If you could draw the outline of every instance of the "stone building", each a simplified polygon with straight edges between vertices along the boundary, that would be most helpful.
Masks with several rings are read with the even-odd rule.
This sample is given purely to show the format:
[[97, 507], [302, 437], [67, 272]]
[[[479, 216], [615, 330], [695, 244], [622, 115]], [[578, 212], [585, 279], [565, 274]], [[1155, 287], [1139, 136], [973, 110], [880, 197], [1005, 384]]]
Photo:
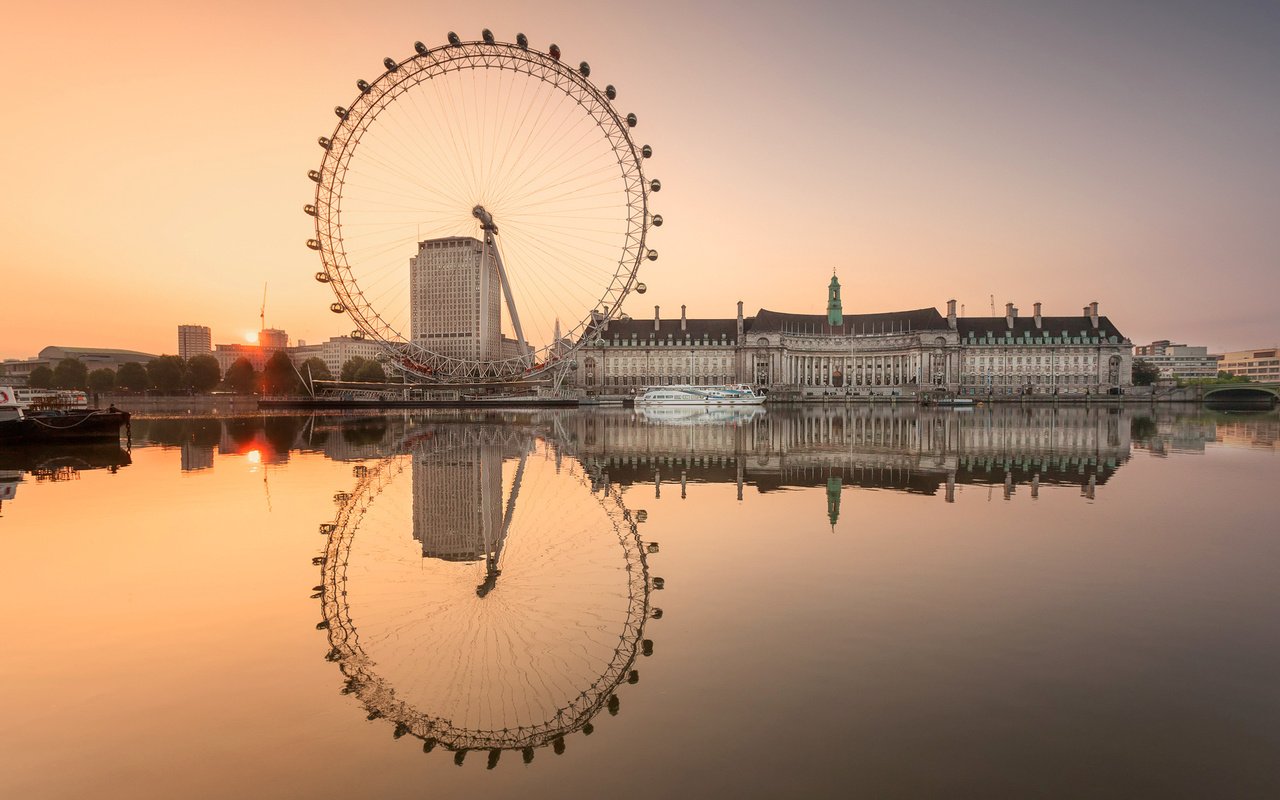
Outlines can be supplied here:
[[933, 308], [869, 314], [846, 314], [843, 310], [838, 279], [833, 276], [827, 292], [828, 309], [825, 315], [797, 314], [761, 309], [747, 318], [739, 301], [736, 319], [688, 319], [683, 305], [679, 319], [663, 319], [657, 305], [652, 319], [611, 320], [589, 330], [577, 357], [576, 383], [589, 393], [630, 394], [652, 385], [751, 383], [764, 388], [804, 395], [906, 395], [934, 389], [960, 395], [1093, 394], [1117, 391], [1131, 384], [1131, 344], [1092, 303], [1080, 316], [1042, 317], [1039, 302], [1032, 317], [1021, 317], [1010, 302], [1003, 317], [956, 317], [954, 300], [948, 302], [946, 317]]

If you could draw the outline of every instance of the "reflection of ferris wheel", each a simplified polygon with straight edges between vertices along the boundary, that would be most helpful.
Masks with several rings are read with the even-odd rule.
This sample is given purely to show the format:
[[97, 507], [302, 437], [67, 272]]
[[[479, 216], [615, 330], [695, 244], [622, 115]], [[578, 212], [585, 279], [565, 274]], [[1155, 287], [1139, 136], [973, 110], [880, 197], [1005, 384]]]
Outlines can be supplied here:
[[642, 163], [653, 151], [631, 139], [637, 116], [615, 110], [616, 89], [595, 87], [586, 61], [575, 67], [561, 62], [556, 44], [545, 53], [532, 49], [522, 33], [511, 43], [497, 42], [487, 29], [479, 41], [464, 42], [450, 32], [449, 44], [431, 49], [419, 42], [408, 60], [384, 59], [385, 72], [371, 82], [357, 81], [359, 93], [350, 106], [334, 108], [339, 121], [332, 135], [319, 140], [324, 153], [320, 168], [309, 175], [317, 184], [315, 203], [305, 207], [315, 218], [317, 235], [307, 244], [320, 252], [324, 268], [315, 278], [332, 285], [336, 298], [330, 309], [352, 316], [355, 338], [369, 337], [382, 345], [389, 363], [413, 378], [438, 381], [506, 380], [571, 363], [570, 354], [594, 324], [617, 314], [629, 290], [645, 291], [636, 278], [641, 261], [658, 257], [646, 244], [647, 227], [662, 225], [662, 217], [648, 213], [648, 194], [660, 190], [659, 181], [645, 179]]
[[394, 456], [373, 467], [357, 467], [357, 489], [340, 495], [337, 521], [321, 527], [328, 537], [322, 564], [321, 602], [330, 644], [328, 659], [337, 662], [346, 677], [344, 692], [357, 695], [371, 719], [385, 718], [394, 725], [395, 736], [414, 735], [429, 750], [438, 745], [462, 755], [471, 750], [488, 750], [491, 767], [502, 749], [522, 749], [528, 761], [536, 748], [548, 744], [561, 753], [568, 733], [592, 733], [591, 719], [603, 709], [618, 713], [617, 686], [639, 680], [633, 662], [653, 648], [642, 636], [646, 619], [662, 613], [650, 608], [647, 558], [632, 515], [610, 489], [597, 487], [576, 460], [564, 459], [526, 431], [444, 425], [417, 441], [406, 456]]

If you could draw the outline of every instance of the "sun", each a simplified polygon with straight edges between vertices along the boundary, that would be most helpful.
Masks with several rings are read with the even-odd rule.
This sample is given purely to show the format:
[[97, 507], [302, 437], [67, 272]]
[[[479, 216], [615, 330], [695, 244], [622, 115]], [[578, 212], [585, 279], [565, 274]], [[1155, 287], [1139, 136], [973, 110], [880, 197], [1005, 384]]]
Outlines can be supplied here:
[[258, 332], [250, 331], [244, 333], [244, 337], [247, 343], [253, 344], [257, 344], [259, 335]]

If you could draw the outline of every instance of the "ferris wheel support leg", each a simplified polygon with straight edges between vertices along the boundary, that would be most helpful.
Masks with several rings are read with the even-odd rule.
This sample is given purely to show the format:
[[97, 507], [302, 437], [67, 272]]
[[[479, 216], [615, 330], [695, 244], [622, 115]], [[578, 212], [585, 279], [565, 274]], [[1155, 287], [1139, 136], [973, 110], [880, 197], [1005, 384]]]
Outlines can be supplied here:
[[521, 355], [527, 355], [528, 349], [522, 330], [516, 305], [502, 258], [492, 231], [485, 230], [485, 243], [491, 250], [497, 264], [502, 290], [515, 333], [518, 348]]

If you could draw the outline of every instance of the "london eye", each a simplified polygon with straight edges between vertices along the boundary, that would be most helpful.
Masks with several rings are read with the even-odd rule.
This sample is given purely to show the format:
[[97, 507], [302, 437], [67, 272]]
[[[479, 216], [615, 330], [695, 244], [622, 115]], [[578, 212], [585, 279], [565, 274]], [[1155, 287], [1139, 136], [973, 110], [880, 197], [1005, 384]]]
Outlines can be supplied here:
[[651, 610], [647, 552], [656, 546], [641, 543], [635, 519], [616, 493], [527, 427], [441, 425], [422, 430], [400, 454], [357, 469], [355, 490], [337, 494], [337, 519], [320, 527], [326, 537], [318, 592], [330, 648], [327, 656], [344, 674], [344, 693], [356, 695], [370, 720], [385, 720], [396, 738], [416, 736], [428, 751], [438, 746], [454, 752], [458, 762], [470, 751], [488, 751], [491, 767], [503, 750], [522, 750], [526, 761], [543, 745], [562, 753], [566, 735], [593, 732], [592, 719], [603, 710], [618, 713], [620, 685], [639, 681], [635, 661], [653, 650], [643, 631]]
[[334, 107], [338, 122], [330, 135], [319, 139], [323, 154], [319, 168], [308, 173], [316, 184], [315, 199], [304, 211], [315, 218], [316, 237], [306, 243], [322, 257], [316, 279], [333, 287], [332, 312], [350, 316], [354, 336], [379, 342], [387, 364], [415, 382], [511, 381], [572, 364], [573, 350], [598, 324], [617, 315], [629, 291], [645, 292], [636, 275], [643, 261], [658, 258], [645, 239], [650, 227], [662, 225], [662, 216], [651, 214], [649, 199], [662, 185], [645, 176], [644, 164], [654, 151], [634, 138], [638, 117], [618, 109], [619, 93], [613, 85], [596, 86], [587, 61], [572, 62], [554, 43], [541, 50], [520, 33], [514, 42], [500, 42], [486, 29], [478, 41], [465, 41], [451, 32], [445, 45], [431, 48], [418, 41], [408, 59], [384, 58], [380, 75], [356, 81], [357, 95], [348, 105]]

